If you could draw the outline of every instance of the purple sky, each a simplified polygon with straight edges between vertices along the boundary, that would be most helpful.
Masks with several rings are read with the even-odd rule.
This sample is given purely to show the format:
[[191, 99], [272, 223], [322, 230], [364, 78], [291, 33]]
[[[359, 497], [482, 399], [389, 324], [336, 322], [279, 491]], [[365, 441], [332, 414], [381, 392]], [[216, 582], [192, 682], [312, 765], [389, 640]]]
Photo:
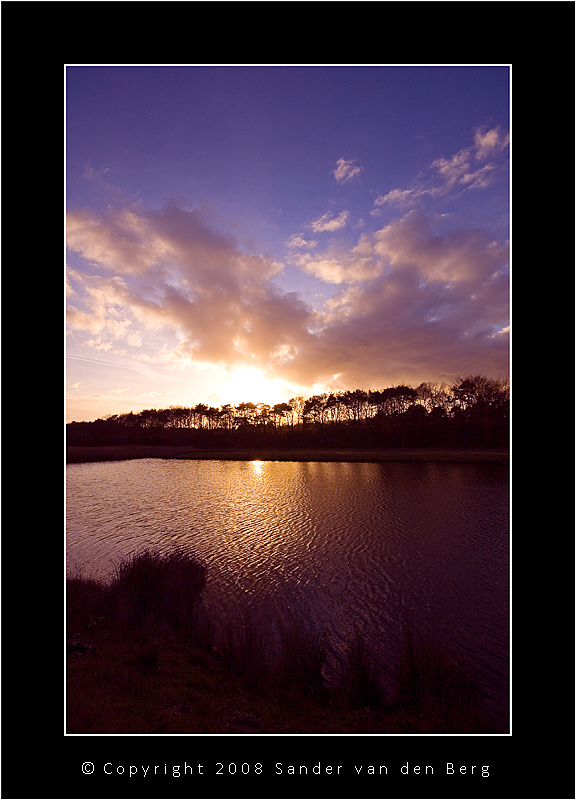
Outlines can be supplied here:
[[201, 403], [278, 402], [327, 390], [383, 388], [397, 383], [450, 382], [467, 372], [507, 378], [509, 358], [509, 66], [254, 67], [236, 66], [66, 66], [67, 343], [66, 362], [67, 420], [90, 420], [110, 414]]

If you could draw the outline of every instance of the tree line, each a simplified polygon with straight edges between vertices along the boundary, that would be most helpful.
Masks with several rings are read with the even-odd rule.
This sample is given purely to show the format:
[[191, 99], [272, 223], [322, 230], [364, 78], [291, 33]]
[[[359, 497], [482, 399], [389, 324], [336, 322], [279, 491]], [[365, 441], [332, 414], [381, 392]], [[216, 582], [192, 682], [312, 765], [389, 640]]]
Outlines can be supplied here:
[[73, 445], [138, 444], [182, 444], [201, 447], [223, 447], [246, 446], [274, 440], [274, 446], [342, 446], [385, 447], [468, 446], [505, 447], [508, 443], [510, 389], [508, 381], [493, 379], [480, 375], [467, 375], [450, 384], [425, 382], [415, 388], [404, 384], [376, 390], [359, 389], [317, 394], [306, 398], [299, 396], [278, 404], [243, 402], [235, 406], [228, 404], [215, 407], [200, 403], [192, 407], [178, 406], [112, 415], [90, 422], [72, 422], [67, 425], [67, 444]]

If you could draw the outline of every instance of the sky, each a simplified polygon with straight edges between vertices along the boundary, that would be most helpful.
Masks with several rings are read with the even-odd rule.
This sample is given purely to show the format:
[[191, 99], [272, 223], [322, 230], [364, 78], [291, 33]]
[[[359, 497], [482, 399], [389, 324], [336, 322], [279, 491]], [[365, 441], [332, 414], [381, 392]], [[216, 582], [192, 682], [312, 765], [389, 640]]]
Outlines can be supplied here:
[[64, 75], [66, 176], [65, 218], [65, 351], [66, 421], [90, 420], [144, 409], [248, 402], [273, 404], [328, 391], [380, 389], [399, 384], [449, 383], [468, 373], [507, 379], [509, 372], [510, 69], [508, 65], [452, 66], [66, 65]]

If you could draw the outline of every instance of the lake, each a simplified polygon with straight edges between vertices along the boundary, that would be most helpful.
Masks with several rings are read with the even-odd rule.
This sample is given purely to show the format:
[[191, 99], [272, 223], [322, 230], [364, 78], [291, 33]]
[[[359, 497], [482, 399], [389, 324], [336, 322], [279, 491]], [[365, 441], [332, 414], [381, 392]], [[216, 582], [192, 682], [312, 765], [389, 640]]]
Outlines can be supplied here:
[[248, 608], [273, 630], [277, 611], [296, 611], [313, 626], [326, 632], [329, 649], [327, 676], [336, 673], [343, 652], [355, 629], [361, 630], [386, 682], [400, 643], [402, 627], [408, 619], [428, 626], [450, 645], [456, 655], [471, 664], [484, 682], [489, 713], [507, 727], [509, 680], [509, 487], [507, 466], [494, 464], [299, 462], [140, 459], [114, 462], [71, 464], [66, 466], [66, 570], [100, 578], [110, 578], [121, 558], [147, 547], [161, 550], [185, 545], [208, 566], [206, 601], [216, 619], [226, 619], [239, 608]]

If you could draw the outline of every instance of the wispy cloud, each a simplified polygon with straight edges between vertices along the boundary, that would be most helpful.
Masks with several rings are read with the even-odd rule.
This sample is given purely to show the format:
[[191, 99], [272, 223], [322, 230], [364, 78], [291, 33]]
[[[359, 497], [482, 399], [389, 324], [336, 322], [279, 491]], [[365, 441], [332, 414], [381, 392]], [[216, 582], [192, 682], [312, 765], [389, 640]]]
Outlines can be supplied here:
[[115, 186], [106, 180], [104, 176], [109, 172], [109, 168], [105, 167], [100, 170], [95, 170], [88, 162], [84, 167], [84, 171], [83, 176], [85, 180], [90, 181], [99, 192], [105, 195], [111, 200], [125, 203], [126, 201], [122, 192]]
[[334, 232], [345, 227], [350, 216], [350, 212], [344, 209], [336, 218], [328, 212], [319, 218], [310, 223], [309, 227], [315, 232]]
[[416, 190], [410, 189], [403, 190], [399, 189], [394, 189], [385, 195], [379, 196], [375, 201], [375, 205], [378, 207], [388, 204], [398, 206], [411, 205], [421, 193]]
[[489, 130], [479, 129], [475, 132], [473, 145], [460, 151], [448, 158], [441, 157], [433, 161], [426, 172], [411, 188], [405, 189], [396, 188], [387, 193], [376, 198], [375, 203], [376, 208], [371, 212], [374, 216], [383, 205], [400, 206], [413, 205], [425, 196], [438, 197], [456, 191], [485, 188], [492, 184], [499, 174], [499, 160], [509, 143], [509, 134], [503, 134], [498, 127]]
[[336, 169], [332, 172], [333, 173], [338, 184], [348, 182], [352, 180], [360, 174], [362, 167], [354, 166], [354, 160], [347, 161], [341, 157], [337, 162]]
[[478, 128], [475, 133], [474, 146], [474, 155], [477, 160], [491, 157], [507, 148], [510, 141], [510, 137], [509, 133], [502, 134], [498, 126], [497, 127], [492, 129]]
[[489, 130], [479, 129], [475, 132], [474, 143], [471, 147], [461, 150], [449, 159], [440, 158], [431, 163], [431, 170], [436, 172], [441, 179], [441, 184], [431, 189], [429, 193], [445, 194], [455, 187], [474, 188], [483, 188], [489, 185], [495, 177], [497, 170], [497, 159], [509, 144], [509, 134], [501, 134], [499, 127]]
[[302, 248], [310, 249], [314, 248], [318, 246], [318, 240], [310, 240], [308, 241], [303, 238], [302, 234], [293, 234], [286, 243], [286, 246], [290, 249], [304, 249]]

